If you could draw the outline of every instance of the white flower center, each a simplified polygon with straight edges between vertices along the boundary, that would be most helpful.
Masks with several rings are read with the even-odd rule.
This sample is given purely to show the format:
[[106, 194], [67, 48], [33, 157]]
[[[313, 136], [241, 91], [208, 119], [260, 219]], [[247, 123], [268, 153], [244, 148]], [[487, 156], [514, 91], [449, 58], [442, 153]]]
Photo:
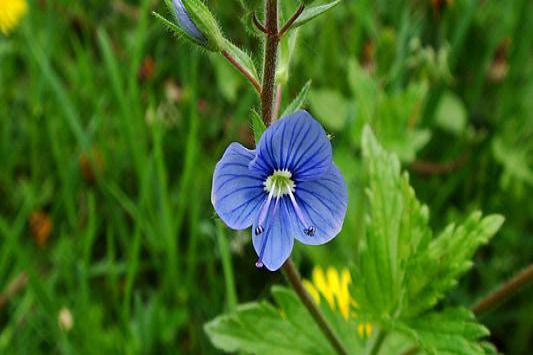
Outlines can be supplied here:
[[285, 169], [283, 170], [275, 170], [273, 174], [268, 177], [263, 184], [264, 185], [264, 189], [267, 193], [271, 193], [274, 188], [273, 196], [277, 198], [286, 195], [290, 193], [294, 193], [296, 185], [292, 179], [292, 174], [289, 170]]

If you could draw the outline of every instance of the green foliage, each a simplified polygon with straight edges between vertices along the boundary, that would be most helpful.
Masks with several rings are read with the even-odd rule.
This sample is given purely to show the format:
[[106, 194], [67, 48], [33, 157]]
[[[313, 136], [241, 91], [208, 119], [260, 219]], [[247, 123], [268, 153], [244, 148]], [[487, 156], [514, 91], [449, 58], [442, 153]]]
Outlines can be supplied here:
[[260, 115], [254, 110], [252, 110], [250, 114], [250, 122], [253, 133], [254, 134], [254, 138], [256, 145], [258, 144], [260, 139], [262, 135], [266, 129], [266, 126]]
[[472, 267], [471, 260], [476, 250], [487, 242], [500, 228], [504, 221], [503, 217], [496, 215], [489, 216], [482, 218], [481, 213], [476, 212], [470, 215], [459, 227], [452, 224], [447, 227], [423, 249], [409, 260], [406, 269], [406, 287], [408, 294], [407, 298], [409, 303], [405, 310], [406, 314], [414, 315], [434, 306], [444, 293], [456, 285], [459, 277]]
[[[204, 333], [203, 323], [233, 309], [238, 300], [255, 300], [266, 297], [272, 284], [282, 282], [279, 275], [256, 272], [249, 234], [221, 228], [210, 206], [211, 173], [229, 142], [238, 141], [253, 147], [250, 109], [258, 106], [258, 97], [218, 53], [208, 54], [171, 37], [151, 11], [167, 16], [164, 25], [172, 28], [174, 12], [168, 13], [162, 1], [29, 1], [28, 14], [9, 36], [0, 35], [0, 287], [2, 294], [24, 271], [31, 277], [0, 309], [0, 354], [59, 354], [218, 353]], [[402, 193], [384, 194], [411, 204], [412, 216], [402, 213], [403, 227], [413, 226], [413, 238], [406, 234], [399, 238], [428, 240], [400, 254], [415, 274], [423, 271], [416, 261], [429, 263], [428, 270], [448, 281], [431, 286], [425, 277], [411, 280], [406, 272], [383, 271], [388, 280], [404, 280], [400, 296], [367, 295], [371, 301], [360, 300], [358, 314], [394, 302], [417, 316], [373, 320], [374, 328], [388, 333], [380, 355], [395, 354], [416, 345], [441, 352], [451, 343], [445, 329], [435, 329], [440, 323], [454, 329], [452, 340], [472, 350], [482, 332], [463, 332], [463, 327], [480, 329], [470, 318], [454, 309], [451, 317], [447, 307], [470, 305], [531, 261], [533, 193], [532, 82], [531, 39], [533, 35], [532, 2], [525, 0], [493, 1], [440, 1], [443, 7], [435, 8], [432, 1], [383, 1], [342, 1], [334, 10], [299, 28], [298, 42], [291, 57], [289, 82], [283, 86], [283, 103], [306, 101], [300, 90], [309, 79], [314, 80], [305, 105], [332, 132], [335, 160], [347, 181], [350, 199], [342, 234], [322, 248], [295, 247], [294, 258], [305, 278], [313, 265], [345, 267], [356, 261], [366, 247], [365, 219], [371, 215], [365, 193], [367, 170], [358, 153], [363, 126], [370, 123], [379, 141], [388, 151], [398, 153], [417, 195], [431, 210], [431, 220], [400, 178], [390, 188], [405, 186]], [[529, 354], [531, 347], [532, 287], [481, 317], [500, 353]], [[219, 26], [246, 56], [237, 60], [257, 78], [262, 46], [258, 31], [252, 32], [251, 13], [263, 14], [263, 0], [215, 1], [206, 1]], [[481, 227], [490, 221], [471, 213], [477, 209], [506, 215], [506, 223], [497, 236], [476, 255], [473, 272], [462, 274], [472, 261], [453, 240], [474, 235], [470, 249], [483, 242]], [[353, 327], [322, 301], [321, 308], [351, 352], [364, 354], [367, 339], [353, 339]], [[53, 224], [48, 240], [42, 248], [35, 244], [34, 212], [45, 213]], [[440, 167], [462, 156], [469, 157], [449, 169], [422, 172], [409, 163], [414, 151], [417, 161]], [[58, 327], [58, 315], [62, 308], [69, 308], [75, 324], [69, 333]], [[316, 104], [311, 94], [326, 91], [340, 102], [338, 108]], [[279, 1], [284, 22], [294, 11], [299, 1]], [[451, 265], [438, 261], [448, 257], [435, 248], [440, 245], [460, 253]], [[412, 122], [398, 106], [406, 98], [416, 102]], [[415, 132], [431, 132], [429, 142], [414, 144]], [[457, 226], [443, 239], [445, 227], [452, 222]], [[405, 292], [407, 280], [420, 289]], [[367, 281], [360, 279], [353, 278], [354, 287]], [[449, 94], [458, 99], [450, 107]], [[422, 305], [411, 298], [422, 295]], [[391, 110], [397, 118], [382, 116]], [[329, 1], [315, 1], [317, 7]]]
[[222, 350], [232, 352], [243, 352], [257, 354], [273, 353], [280, 354], [331, 354], [335, 353], [306, 309], [292, 291], [279, 287], [273, 287], [272, 292], [279, 309], [265, 301], [258, 303], [252, 303], [239, 306], [236, 312], [220, 316], [206, 324], [205, 328], [208, 335], [215, 346]]
[[253, 61], [251, 57], [244, 51], [229, 41], [226, 41], [225, 49], [247, 72], [251, 74], [254, 79], [259, 82], [259, 76], [257, 70]]
[[307, 99], [308, 95], [309, 94], [312, 82], [308, 81], [302, 88], [296, 98], [288, 105], [280, 116], [280, 118], [284, 117], [290, 114], [295, 112], [303, 107]]
[[416, 153], [427, 144], [431, 136], [430, 130], [419, 128], [422, 106], [427, 90], [427, 85], [423, 82], [410, 84], [406, 89], [389, 95], [375, 78], [374, 78], [355, 62], [351, 61], [349, 65], [349, 78], [356, 105], [356, 119], [353, 128], [353, 138], [356, 143], [360, 142], [362, 128], [366, 123], [371, 125], [385, 148], [395, 152], [402, 161], [409, 162], [415, 159]]
[[299, 17], [293, 24], [290, 29], [294, 29], [305, 24], [319, 16], [325, 13], [341, 3], [342, 0], [336, 0], [329, 3], [323, 5], [311, 7], [306, 7], [303, 12]]
[[420, 317], [398, 322], [391, 322], [390, 328], [405, 334], [412, 338], [419, 347], [429, 354], [442, 354], [481, 355], [493, 353], [491, 345], [486, 343], [480, 343], [479, 339], [487, 336], [489, 332], [485, 327], [477, 323], [473, 314], [468, 310], [461, 308], [452, 308], [437, 312], [429, 313]]
[[503, 217], [496, 215], [481, 218], [481, 213], [475, 212], [457, 228], [453, 223], [434, 239], [428, 225], [429, 219], [428, 208], [417, 200], [406, 173], [402, 175], [398, 158], [382, 148], [368, 126], [363, 129], [362, 148], [368, 182], [367, 194], [369, 209], [366, 219], [366, 229], [354, 270], [354, 279], [359, 281], [354, 288], [354, 294], [358, 304], [357, 311], [366, 314], [387, 329], [400, 330], [415, 339], [417, 343], [430, 353], [456, 353], [475, 354], [484, 353], [483, 347], [475, 342], [478, 338], [487, 335], [486, 329], [475, 323], [471, 314], [464, 310], [448, 310], [426, 313], [443, 297], [444, 293], [457, 284], [457, 279], [472, 266], [472, 258], [476, 250], [493, 236], [503, 224]]

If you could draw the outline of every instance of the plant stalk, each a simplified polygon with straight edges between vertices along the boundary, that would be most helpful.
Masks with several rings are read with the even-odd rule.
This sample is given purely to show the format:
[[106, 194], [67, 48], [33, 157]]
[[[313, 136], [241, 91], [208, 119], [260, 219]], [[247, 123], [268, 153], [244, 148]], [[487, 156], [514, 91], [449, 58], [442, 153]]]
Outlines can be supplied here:
[[291, 259], [289, 258], [285, 263], [283, 267], [283, 271], [287, 279], [296, 292], [300, 299], [335, 350], [338, 354], [347, 355], [348, 353], [341, 341], [325, 318], [324, 316], [304, 287], [299, 273]]
[[529, 283], [533, 282], [533, 264], [531, 264], [503, 284], [497, 289], [482, 299], [470, 309], [477, 315], [478, 315], [491, 309], [521, 289], [521, 288]]
[[278, 51], [279, 40], [278, 31], [278, 0], [265, 0], [265, 9], [266, 17], [265, 21], [266, 37], [263, 76], [263, 85], [261, 95], [262, 116], [263, 120], [267, 126], [272, 122], [273, 114], [273, 105], [275, 92], [275, 79]]

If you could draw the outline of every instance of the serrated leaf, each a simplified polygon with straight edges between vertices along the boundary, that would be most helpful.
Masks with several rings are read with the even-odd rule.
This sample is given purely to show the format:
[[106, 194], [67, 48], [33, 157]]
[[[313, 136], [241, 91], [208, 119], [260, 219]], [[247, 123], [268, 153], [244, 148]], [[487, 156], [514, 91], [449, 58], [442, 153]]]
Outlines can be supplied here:
[[321, 15], [330, 10], [339, 4], [342, 0], [338, 0], [322, 5], [313, 7], [305, 8], [301, 15], [299, 17], [290, 28], [293, 29], [303, 25], [317, 17]]
[[287, 106], [280, 117], [284, 117], [292, 113], [293, 113], [302, 108], [307, 99], [307, 97], [309, 93], [312, 82], [310, 79], [302, 88], [299, 93], [297, 97]]
[[225, 49], [238, 63], [242, 67], [257, 81], [260, 82], [257, 70], [253, 61], [251, 57], [244, 51], [229, 41], [226, 41]]
[[431, 313], [411, 319], [399, 321], [394, 321], [389, 324], [391, 329], [402, 332], [412, 338], [419, 347], [429, 354], [479, 355], [486, 354], [490, 347], [479, 340], [489, 334], [488, 330], [483, 326], [476, 322], [474, 315], [469, 311], [463, 308], [452, 308], [436, 313]]
[[417, 314], [432, 307], [443, 297], [444, 293], [456, 285], [459, 277], [471, 268], [472, 264], [471, 259], [478, 248], [488, 242], [496, 233], [504, 222], [504, 217], [497, 215], [492, 215], [482, 218], [481, 212], [473, 212], [464, 223], [457, 227], [453, 224], [449, 225], [436, 239], [432, 240], [426, 249], [422, 251], [412, 260], [408, 263], [406, 284], [408, 292], [409, 305], [405, 313], [411, 315]]
[[254, 139], [257, 146], [262, 135], [266, 129], [266, 126], [260, 115], [254, 110], [251, 110], [250, 121], [251, 127], [254, 135]]
[[472, 266], [471, 259], [478, 248], [489, 240], [497, 231], [503, 222], [503, 217], [494, 215], [483, 218], [479, 212], [473, 213], [461, 226], [449, 225], [435, 240], [428, 225], [429, 215], [428, 208], [417, 200], [406, 173], [401, 174], [401, 166], [398, 157], [384, 150], [377, 140], [370, 128], [366, 126], [363, 131], [362, 146], [365, 170], [368, 177], [367, 189], [368, 211], [366, 215], [366, 229], [362, 240], [353, 279], [359, 280], [353, 291], [362, 311], [373, 315], [378, 318], [383, 317], [415, 316], [430, 309], [442, 298], [443, 294], [457, 283], [457, 279]]
[[335, 354], [333, 350], [312, 318], [293, 292], [287, 289], [277, 287], [273, 289], [273, 295], [280, 308], [280, 310], [267, 302], [251, 303], [239, 306], [235, 313], [219, 316], [205, 325], [205, 330], [211, 341], [217, 348], [229, 352], [243, 352], [255, 354], [280, 354], [284, 355], [297, 354]]
[[386, 152], [378, 142], [371, 129], [367, 125], [363, 130], [362, 146], [365, 170], [367, 175], [368, 184], [366, 189], [369, 210], [366, 216], [366, 232], [362, 240], [354, 279], [359, 281], [354, 290], [356, 299], [364, 311], [378, 315], [388, 314], [392, 316], [396, 313], [401, 301], [402, 286], [405, 273], [403, 265], [421, 247], [428, 244], [432, 236], [428, 226], [429, 210], [417, 200], [414, 191], [410, 186], [407, 173], [402, 175], [400, 161], [396, 155]]

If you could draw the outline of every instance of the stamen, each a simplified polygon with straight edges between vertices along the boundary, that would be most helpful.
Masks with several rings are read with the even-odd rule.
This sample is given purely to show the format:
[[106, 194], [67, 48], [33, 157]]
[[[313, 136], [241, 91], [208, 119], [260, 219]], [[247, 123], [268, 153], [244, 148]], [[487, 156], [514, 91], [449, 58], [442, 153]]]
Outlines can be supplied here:
[[287, 194], [288, 192], [291, 201], [299, 220], [304, 226], [304, 233], [309, 236], [314, 236], [316, 232], [316, 228], [308, 223], [294, 196], [294, 195], [291, 190], [288, 190]]
[[263, 233], [265, 229], [263, 224], [265, 220], [268, 213], [269, 207], [275, 192], [275, 183], [269, 193], [267, 200], [263, 206], [261, 210], [259, 215], [257, 227], [255, 229], [255, 235], [259, 235]]
[[[257, 268], [261, 268], [264, 266], [263, 262], [263, 258], [266, 246], [267, 241], [270, 234], [267, 234], [263, 240], [258, 260], [255, 265]], [[274, 209], [272, 215], [271, 222], [269, 226], [270, 228], [277, 214], [279, 203], [280, 197], [278, 196], [275, 201]], [[274, 189], [275, 188], [271, 189], [274, 190]]]

